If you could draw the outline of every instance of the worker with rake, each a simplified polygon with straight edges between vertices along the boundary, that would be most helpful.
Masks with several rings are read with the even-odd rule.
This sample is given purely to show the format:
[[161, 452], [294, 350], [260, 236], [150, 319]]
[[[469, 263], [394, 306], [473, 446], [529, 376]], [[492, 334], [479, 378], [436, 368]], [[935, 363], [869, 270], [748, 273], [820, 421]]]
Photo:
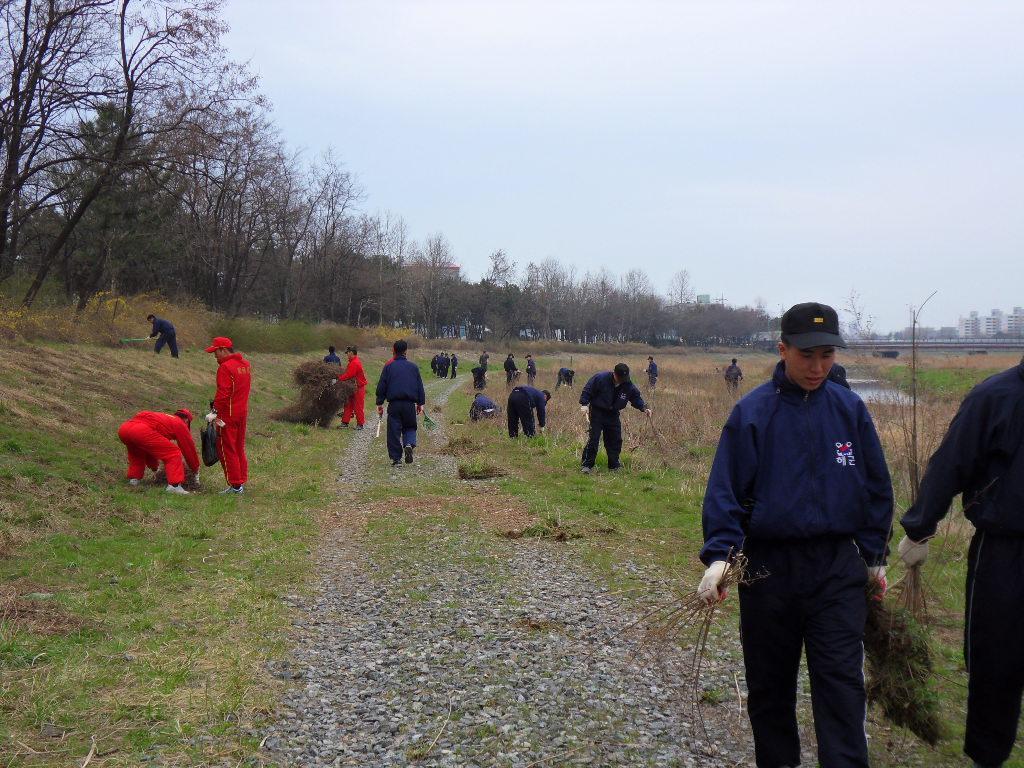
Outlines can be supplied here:
[[603, 436], [609, 470], [616, 471], [622, 467], [619, 460], [622, 444], [622, 434], [620, 412], [628, 405], [645, 412], [649, 419], [653, 415], [637, 387], [631, 382], [629, 367], [624, 363], [618, 363], [612, 371], [598, 373], [591, 377], [582, 389], [579, 403], [589, 425], [589, 438], [582, 455], [582, 473], [590, 474], [594, 468], [599, 444]]
[[979, 384], [965, 397], [943, 440], [929, 462], [916, 500], [900, 521], [907, 535], [899, 544], [899, 555], [909, 568], [920, 566], [928, 555], [928, 539], [934, 536], [954, 497], [961, 492], [964, 515], [976, 527], [968, 552], [965, 616], [965, 662], [969, 675], [964, 753], [980, 767], [1001, 766], [1014, 748], [1024, 692], [1024, 362]]
[[176, 330], [173, 324], [168, 320], [160, 318], [152, 314], [148, 314], [146, 319], [152, 323], [152, 329], [149, 338], [157, 338], [154, 348], [154, 353], [159, 354], [165, 345], [169, 348], [172, 358], [179, 358], [179, 352], [176, 340]]
[[772, 380], [754, 389], [736, 404], [724, 427], [712, 467], [703, 504], [704, 545], [699, 557], [708, 566], [697, 593], [710, 604], [726, 597], [720, 588], [733, 560], [741, 551], [747, 560], [746, 577], [739, 581], [740, 623], [748, 692], [748, 707], [758, 768], [797, 766], [801, 760], [796, 708], [798, 671], [802, 649], [807, 655], [819, 764], [825, 768], [868, 768], [863, 640], [867, 613], [866, 589], [871, 578], [885, 590], [885, 561], [893, 507], [893, 493], [884, 454], [869, 412], [859, 396], [827, 379], [837, 347], [844, 347], [835, 310], [825, 305], [809, 302], [791, 307], [782, 317], [780, 355]]
[[387, 401], [387, 450], [393, 466], [398, 466], [404, 457], [405, 463], [413, 464], [413, 450], [417, 443], [417, 415], [422, 413], [425, 402], [425, 391], [418, 366], [406, 358], [407, 341], [399, 339], [393, 345], [394, 357], [383, 367], [376, 389], [376, 402], [378, 415], [382, 417], [384, 413], [384, 402]]
[[342, 416], [342, 420], [339, 428], [347, 428], [354, 414], [358, 430], [364, 429], [365, 419], [365, 395], [368, 382], [362, 363], [359, 357], [355, 346], [347, 346], [345, 352], [348, 363], [345, 371], [337, 377], [339, 381], [354, 380], [356, 389], [346, 402]]

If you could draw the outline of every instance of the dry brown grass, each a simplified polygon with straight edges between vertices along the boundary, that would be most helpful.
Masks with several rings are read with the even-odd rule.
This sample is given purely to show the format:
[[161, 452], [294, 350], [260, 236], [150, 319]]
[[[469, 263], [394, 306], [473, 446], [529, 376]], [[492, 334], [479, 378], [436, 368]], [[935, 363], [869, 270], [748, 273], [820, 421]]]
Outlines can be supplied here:
[[82, 620], [63, 611], [54, 600], [55, 596], [47, 592], [43, 586], [23, 580], [0, 584], [0, 628], [5, 632], [25, 630], [41, 635], [52, 635], [67, 634], [81, 629], [85, 624]]

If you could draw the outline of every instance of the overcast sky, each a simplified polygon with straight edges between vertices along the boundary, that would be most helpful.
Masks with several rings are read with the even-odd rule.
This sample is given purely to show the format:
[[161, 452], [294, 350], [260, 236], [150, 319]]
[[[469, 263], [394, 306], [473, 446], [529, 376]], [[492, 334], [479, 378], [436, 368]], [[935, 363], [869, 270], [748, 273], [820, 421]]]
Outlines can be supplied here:
[[905, 326], [908, 306], [939, 290], [922, 317], [924, 325], [954, 325], [960, 313], [1024, 305], [1024, 3], [930, 2], [651, 2], [467, 1], [227, 0], [228, 49], [258, 72], [285, 141], [314, 155], [331, 146], [366, 189], [364, 211], [390, 210], [406, 219], [415, 238], [443, 231], [469, 278], [480, 277], [493, 250], [502, 248], [521, 265], [551, 256], [582, 271], [606, 267], [618, 274], [641, 266], [659, 287], [684, 267], [698, 290], [740, 305], [763, 299], [770, 309], [810, 299], [842, 306], [853, 289], [884, 331]]

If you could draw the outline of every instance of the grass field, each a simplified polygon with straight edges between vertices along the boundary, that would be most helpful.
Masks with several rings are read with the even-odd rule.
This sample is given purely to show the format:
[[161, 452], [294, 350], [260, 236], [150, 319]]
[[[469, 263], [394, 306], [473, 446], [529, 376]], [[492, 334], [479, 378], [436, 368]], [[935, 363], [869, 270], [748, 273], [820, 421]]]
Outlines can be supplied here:
[[[266, 417], [294, 394], [288, 377], [302, 355], [252, 354], [255, 384], [249, 438], [252, 478], [245, 497], [227, 498], [213, 494], [223, 486], [216, 467], [203, 471], [204, 492], [192, 497], [171, 498], [155, 486], [129, 490], [123, 480], [124, 454], [115, 432], [120, 421], [143, 409], [172, 411], [183, 404], [202, 414], [213, 390], [213, 356], [189, 351], [176, 361], [144, 351], [52, 344], [0, 348], [0, 766], [80, 765], [95, 743], [93, 765], [140, 765], [157, 756], [169, 765], [245, 764], [259, 745], [251, 730], [272, 708], [282, 685], [267, 670], [267, 662], [283, 655], [289, 616], [280, 597], [307, 588], [319, 520], [337, 504], [334, 481], [347, 434], [273, 422]], [[486, 540], [497, 533], [578, 540], [597, 572], [619, 587], [637, 586], [624, 564], [639, 562], [655, 569], [665, 581], [699, 579], [700, 505], [719, 430], [733, 403], [720, 378], [730, 355], [696, 354], [661, 358], [661, 387], [653, 396], [654, 428], [635, 410], [625, 413], [624, 473], [583, 476], [577, 471], [584, 424], [575, 400], [588, 375], [618, 361], [608, 356], [542, 357], [538, 385], [553, 387], [557, 366], [571, 364], [577, 371], [576, 389], [555, 391], [547, 435], [513, 444], [494, 422], [469, 423], [469, 352], [461, 365], [462, 383], [444, 411], [452, 428], [448, 447], [425, 442], [425, 450], [447, 450], [469, 476], [497, 472], [486, 485], [446, 480], [412, 485], [372, 484], [359, 499], [369, 509], [406, 509], [408, 514], [381, 516], [368, 526], [381, 563], [431, 549], [430, 525], [444, 524], [464, 536], [465, 545], [430, 556], [487, 558]], [[960, 633], [966, 533], [961, 516], [953, 514], [926, 568], [940, 687], [949, 735], [935, 752], [920, 746], [907, 734], [873, 727], [875, 765], [958, 765], [965, 695]], [[924, 445], [935, 445], [959, 401], [957, 390], [936, 387], [927, 402]], [[906, 473], [900, 410], [885, 404], [874, 409], [896, 475]], [[928, 376], [982, 378], [990, 369], [972, 364], [961, 375], [949, 360], [924, 362]], [[742, 359], [747, 390], [766, 378], [775, 358], [749, 355]], [[503, 374], [493, 366], [489, 393], [504, 404]], [[372, 381], [385, 354], [368, 354]], [[907, 504], [903, 479], [899, 479], [900, 509]], [[415, 354], [423, 370], [433, 352]], [[1012, 765], [1024, 765], [1024, 751], [1017, 749]], [[646, 356], [627, 359], [640, 371]], [[881, 372], [898, 380], [897, 365]]]

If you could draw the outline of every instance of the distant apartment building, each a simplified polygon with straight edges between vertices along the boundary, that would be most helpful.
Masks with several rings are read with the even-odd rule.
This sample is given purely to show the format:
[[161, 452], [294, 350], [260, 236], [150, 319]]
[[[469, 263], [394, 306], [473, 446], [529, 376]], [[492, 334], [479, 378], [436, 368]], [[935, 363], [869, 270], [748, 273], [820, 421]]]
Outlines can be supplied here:
[[989, 315], [981, 316], [978, 311], [971, 311], [968, 316], [959, 318], [957, 329], [957, 333], [960, 338], [976, 338], [991, 337], [1003, 335], [1024, 335], [1024, 307], [1014, 307], [1013, 312], [1008, 314], [999, 309], [992, 309]]

